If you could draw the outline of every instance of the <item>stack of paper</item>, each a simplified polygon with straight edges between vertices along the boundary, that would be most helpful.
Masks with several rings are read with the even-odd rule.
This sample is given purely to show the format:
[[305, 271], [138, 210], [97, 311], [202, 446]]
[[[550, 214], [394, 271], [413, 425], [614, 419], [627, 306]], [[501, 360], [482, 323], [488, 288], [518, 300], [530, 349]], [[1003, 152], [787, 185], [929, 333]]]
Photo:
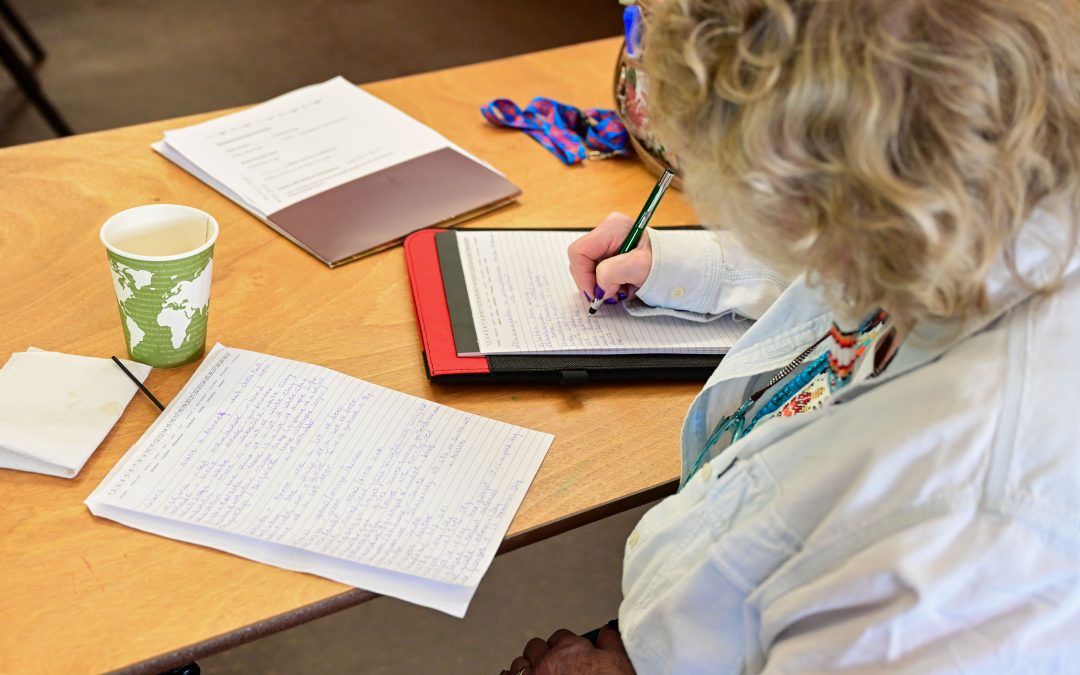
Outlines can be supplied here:
[[177, 397], [85, 502], [93, 513], [149, 532], [227, 551], [253, 560], [310, 573], [462, 616], [554, 437], [448, 408], [316, 366], [217, 345]]
[[153, 148], [253, 214], [298, 245], [332, 266], [398, 242], [408, 233], [431, 225], [452, 223], [508, 203], [521, 191], [493, 168], [462, 151], [437, 132], [339, 77], [323, 83], [299, 89], [238, 113], [165, 133], [165, 139]]

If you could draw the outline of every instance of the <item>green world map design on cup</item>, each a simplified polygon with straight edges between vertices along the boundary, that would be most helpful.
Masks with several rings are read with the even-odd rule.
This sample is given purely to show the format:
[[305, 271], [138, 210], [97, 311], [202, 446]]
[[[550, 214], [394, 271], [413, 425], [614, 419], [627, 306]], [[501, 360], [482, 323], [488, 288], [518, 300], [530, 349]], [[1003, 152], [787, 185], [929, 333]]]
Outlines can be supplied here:
[[218, 225], [213, 217], [197, 209], [175, 205], [155, 204], [126, 210], [113, 216], [102, 226], [101, 239], [106, 248], [128, 353], [132, 359], [156, 367], [173, 367], [191, 363], [202, 356], [205, 348], [214, 247], [218, 233]]

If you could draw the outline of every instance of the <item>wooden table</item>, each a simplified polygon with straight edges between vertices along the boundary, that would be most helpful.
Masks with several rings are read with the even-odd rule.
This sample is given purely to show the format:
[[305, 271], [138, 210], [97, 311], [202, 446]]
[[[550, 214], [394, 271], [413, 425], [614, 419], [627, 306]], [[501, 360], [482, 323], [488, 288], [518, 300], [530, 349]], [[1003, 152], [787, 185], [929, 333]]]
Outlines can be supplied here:
[[[523, 386], [432, 386], [424, 375], [402, 250], [397, 248], [332, 271], [212, 190], [149, 150], [164, 130], [208, 119], [207, 114], [6, 149], [0, 155], [0, 357], [31, 347], [104, 357], [124, 353], [124, 341], [98, 229], [109, 215], [131, 206], [156, 202], [186, 204], [214, 213], [222, 227], [215, 258], [208, 341], [310, 362], [463, 410], [554, 434], [556, 439], [507, 534], [502, 550], [512, 549], [672, 492], [678, 469], [677, 436], [682, 416], [698, 384], [607, 385], [570, 388]], [[212, 550], [147, 534], [90, 515], [82, 501], [155, 418], [156, 408], [139, 395], [74, 481], [6, 470], [0, 472], [0, 672], [159, 671], [367, 600], [372, 594], [317, 577], [278, 569]], [[524, 134], [485, 125], [478, 106], [500, 96], [523, 103], [540, 94], [584, 106], [609, 107], [617, 40], [602, 41], [374, 84], [364, 87], [501, 168], [525, 193], [517, 204], [468, 223], [476, 227], [594, 226], [611, 210], [635, 211], [655, 181], [637, 161], [608, 160], [567, 168]], [[169, 401], [195, 370], [194, 366], [153, 372], [147, 384], [161, 399]], [[695, 221], [682, 195], [673, 192], [658, 210], [656, 225]]]

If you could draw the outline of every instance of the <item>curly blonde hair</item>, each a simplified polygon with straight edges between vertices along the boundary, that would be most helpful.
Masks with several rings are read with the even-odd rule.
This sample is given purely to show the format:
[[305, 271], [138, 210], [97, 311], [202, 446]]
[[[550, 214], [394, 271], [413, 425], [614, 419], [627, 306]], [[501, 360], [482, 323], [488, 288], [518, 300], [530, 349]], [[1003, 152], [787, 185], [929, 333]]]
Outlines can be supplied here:
[[1009, 261], [1017, 234], [1037, 204], [1059, 203], [1070, 246], [1075, 250], [1080, 200], [1080, 4], [1076, 0], [666, 0], [653, 6], [647, 23], [644, 67], [653, 88], [649, 109], [662, 138], [684, 163], [687, 190], [701, 216], [737, 231], [750, 252], [786, 271], [805, 271], [849, 317], [881, 306], [908, 322], [975, 314], [985, 307], [984, 286], [989, 267], [1004, 254]]

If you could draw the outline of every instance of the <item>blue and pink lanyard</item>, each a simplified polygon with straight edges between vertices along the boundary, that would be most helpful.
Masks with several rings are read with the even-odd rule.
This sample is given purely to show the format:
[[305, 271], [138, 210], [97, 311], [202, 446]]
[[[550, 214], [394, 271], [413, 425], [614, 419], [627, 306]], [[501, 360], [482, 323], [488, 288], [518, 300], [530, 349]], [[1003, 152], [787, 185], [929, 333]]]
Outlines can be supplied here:
[[578, 164], [585, 160], [612, 157], [625, 157], [630, 155], [628, 133], [614, 111], [601, 109], [579, 109], [548, 98], [536, 97], [523, 110], [509, 99], [496, 99], [481, 108], [482, 115], [493, 125], [522, 130], [559, 158], [566, 165]]

